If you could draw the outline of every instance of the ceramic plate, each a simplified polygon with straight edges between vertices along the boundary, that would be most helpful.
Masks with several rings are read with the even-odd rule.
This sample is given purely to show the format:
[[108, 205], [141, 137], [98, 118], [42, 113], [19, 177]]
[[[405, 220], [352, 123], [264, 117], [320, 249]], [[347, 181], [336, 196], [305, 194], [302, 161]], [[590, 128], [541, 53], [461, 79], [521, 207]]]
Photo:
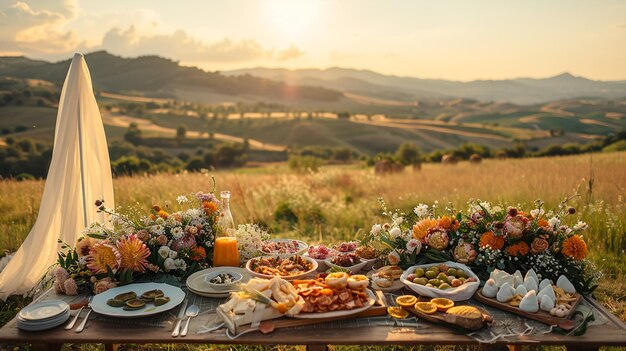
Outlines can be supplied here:
[[[97, 313], [109, 316], [127, 318], [142, 317], [156, 314], [167, 311], [179, 305], [185, 299], [185, 294], [183, 290], [177, 287], [163, 283], [137, 283], [114, 288], [106, 291], [100, 294], [95, 295], [91, 304], [93, 311]], [[109, 306], [106, 302], [117, 295], [122, 293], [135, 292], [139, 297], [143, 292], [158, 289], [162, 291], [166, 297], [170, 298], [169, 302], [160, 306], [156, 306], [152, 303], [147, 303], [143, 309], [131, 311], [126, 311], [121, 307], [115, 307]]]
[[51, 319], [47, 319], [44, 321], [36, 321], [24, 320], [18, 317], [17, 323], [17, 327], [22, 330], [33, 331], [37, 331], [49, 329], [53, 328], [62, 324], [68, 320], [70, 316], [69, 309], [67, 311]]
[[405, 286], [400, 279], [394, 279], [392, 285], [389, 287], [380, 287], [373, 281], [372, 276], [374, 274], [379, 270], [372, 270], [374, 271], [369, 271], [366, 275], [370, 280], [372, 289], [377, 290], [379, 290], [385, 292], [393, 292], [401, 289]]
[[376, 297], [372, 291], [368, 289], [365, 289], [368, 295], [368, 299], [363, 307], [357, 308], [350, 310], [333, 311], [329, 312], [315, 313], [301, 313], [297, 315], [293, 316], [293, 318], [302, 319], [312, 319], [333, 318], [347, 316], [357, 314], [366, 310], [370, 308], [376, 301]]
[[[313, 259], [307, 256], [299, 256], [308, 261], [312, 264], [312, 269], [295, 275], [285, 276], [281, 276], [281, 278], [288, 281], [293, 280], [300, 279], [313, 273], [317, 270], [318, 266], [317, 262]], [[274, 277], [273, 275], [268, 275], [254, 272], [250, 267], [251, 265], [252, 259], [247, 262], [246, 266], [246, 270], [253, 276], [261, 278], [270, 279]], [[271, 256], [264, 256], [258, 257], [255, 259], [261, 259], [266, 257], [277, 258], [276, 254]], [[288, 257], [294, 256], [293, 254]]]
[[69, 306], [66, 302], [58, 300], [48, 300], [46, 301], [37, 302], [26, 307], [20, 311], [19, 316], [24, 320], [41, 320], [50, 319], [59, 315], [69, 310]]
[[187, 278], [186, 283], [188, 289], [198, 295], [210, 297], [228, 297], [232, 291], [236, 291], [235, 287], [227, 290], [216, 290], [207, 283], [205, 279], [208, 274], [217, 271], [230, 271], [238, 273], [242, 275], [242, 283], [248, 282], [251, 278], [251, 276], [247, 270], [237, 267], [215, 267], [202, 270], [194, 273]]

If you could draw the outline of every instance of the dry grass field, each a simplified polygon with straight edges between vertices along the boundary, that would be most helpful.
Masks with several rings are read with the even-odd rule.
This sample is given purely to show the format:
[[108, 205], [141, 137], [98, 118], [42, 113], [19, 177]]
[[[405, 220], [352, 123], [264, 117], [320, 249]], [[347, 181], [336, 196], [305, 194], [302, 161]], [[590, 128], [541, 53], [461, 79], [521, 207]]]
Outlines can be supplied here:
[[[581, 194], [570, 203], [578, 210], [570, 221], [583, 220], [591, 225], [586, 237], [589, 243], [591, 258], [604, 274], [596, 296], [609, 310], [626, 321], [626, 263], [624, 259], [626, 244], [626, 152], [563, 157], [504, 160], [487, 160], [477, 166], [464, 162], [452, 167], [426, 163], [420, 171], [406, 170], [402, 173], [383, 176], [374, 175], [373, 170], [354, 166], [329, 166], [316, 173], [304, 174], [291, 173], [285, 166], [274, 166], [208, 173], [161, 175], [114, 179], [116, 204], [120, 206], [139, 206], [145, 209], [154, 204], [175, 206], [176, 195], [209, 190], [212, 186], [211, 175], [215, 175], [218, 191], [227, 189], [232, 191], [232, 209], [236, 222], [262, 222], [274, 230], [275, 235], [301, 238], [311, 243], [323, 241], [328, 243], [355, 237], [359, 231], [370, 229], [380, 212], [378, 198], [383, 197], [391, 208], [400, 208], [409, 212], [418, 202], [429, 203], [438, 201], [440, 206], [462, 206], [470, 199], [480, 199], [495, 203], [532, 205], [533, 201], [539, 198], [545, 201], [548, 207], [554, 207], [564, 198], [575, 193]], [[0, 181], [0, 248], [13, 250], [18, 247], [35, 221], [44, 181]], [[276, 220], [287, 217], [290, 222]]]

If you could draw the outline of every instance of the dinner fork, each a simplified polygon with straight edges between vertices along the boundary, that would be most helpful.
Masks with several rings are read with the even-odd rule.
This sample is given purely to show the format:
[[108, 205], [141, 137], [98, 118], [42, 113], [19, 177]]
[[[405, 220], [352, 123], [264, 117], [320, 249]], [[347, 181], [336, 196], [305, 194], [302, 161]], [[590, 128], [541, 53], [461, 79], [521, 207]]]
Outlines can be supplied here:
[[[74, 326], [80, 316], [80, 314], [84, 308], [86, 306], [81, 306], [72, 320], [65, 326], [65, 330], [71, 330]], [[89, 296], [88, 299], [88, 305], [90, 304], [93, 298], [93, 296]]]
[[84, 329], [91, 313], [93, 312], [93, 309], [91, 307], [91, 300], [90, 300], [87, 306], [87, 307], [89, 310], [86, 315], [83, 321], [79, 325], [76, 329], [75, 332], [78, 333], [82, 332]]

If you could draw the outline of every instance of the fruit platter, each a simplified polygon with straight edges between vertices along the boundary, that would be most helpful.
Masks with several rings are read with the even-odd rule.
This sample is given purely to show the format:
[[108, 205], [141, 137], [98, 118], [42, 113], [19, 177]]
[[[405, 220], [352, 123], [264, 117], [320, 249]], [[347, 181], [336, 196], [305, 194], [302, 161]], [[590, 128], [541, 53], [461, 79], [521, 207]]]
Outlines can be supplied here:
[[570, 319], [582, 299], [581, 295], [577, 293], [575, 287], [566, 276], [561, 275], [555, 283], [548, 279], [541, 280], [533, 269], [529, 270], [524, 277], [519, 270], [512, 274], [496, 269], [492, 273], [482, 289], [476, 292], [475, 299], [491, 306], [551, 325], [557, 325], [563, 329], [571, 329], [574, 325]]
[[408, 316], [410, 313], [422, 319], [435, 323], [443, 323], [461, 327], [468, 330], [478, 330], [493, 322], [493, 318], [486, 310], [470, 305], [456, 305], [454, 301], [446, 298], [418, 298], [412, 295], [404, 295], [396, 297], [396, 304], [399, 306], [388, 308], [393, 309], [390, 314], [394, 314], [398, 317]]
[[449, 299], [453, 301], [460, 301], [467, 300], [472, 297], [478, 288], [480, 283], [479, 279], [466, 265], [449, 261], [438, 264], [429, 264], [413, 266], [404, 271], [400, 279], [407, 287], [422, 296], [426, 296], [434, 298], [441, 297]]
[[250, 259], [246, 265], [246, 270], [250, 272], [253, 276], [269, 279], [278, 276], [288, 280], [297, 279], [312, 273], [317, 269], [317, 262], [311, 258], [299, 255], [292, 255], [288, 257], [272, 256], [266, 256]]

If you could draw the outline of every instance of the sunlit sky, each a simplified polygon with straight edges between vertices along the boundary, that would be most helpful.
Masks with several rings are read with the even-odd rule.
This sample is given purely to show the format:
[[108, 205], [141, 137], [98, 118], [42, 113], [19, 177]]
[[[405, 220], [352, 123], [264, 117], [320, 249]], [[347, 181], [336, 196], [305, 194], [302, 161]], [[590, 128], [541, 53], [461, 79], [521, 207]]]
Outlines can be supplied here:
[[601, 1], [551, 0], [436, 1], [300, 0], [159, 1], [151, 0], [108, 0], [104, 1], [68, 0], [0, 0], [0, 54], [54, 60], [69, 58], [71, 53], [104, 50], [127, 57], [149, 54], [157, 54], [212, 71], [256, 67], [314, 68], [343, 67], [374, 70], [384, 74], [462, 80], [552, 76], [566, 71], [593, 79], [611, 80], [626, 79], [626, 1], [610, 0]]

